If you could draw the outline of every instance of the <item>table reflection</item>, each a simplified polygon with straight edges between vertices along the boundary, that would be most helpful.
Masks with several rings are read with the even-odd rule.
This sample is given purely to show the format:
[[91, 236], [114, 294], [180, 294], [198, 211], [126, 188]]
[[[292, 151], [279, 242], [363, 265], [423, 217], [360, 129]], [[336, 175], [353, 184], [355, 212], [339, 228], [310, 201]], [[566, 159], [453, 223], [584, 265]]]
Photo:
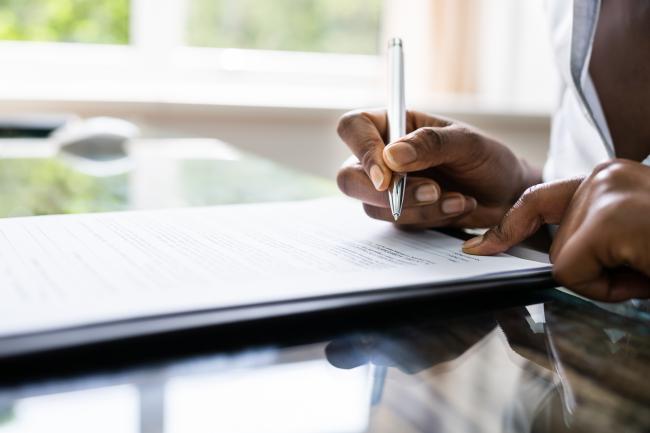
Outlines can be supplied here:
[[165, 386], [165, 431], [170, 433], [183, 432], [221, 432], [256, 433], [363, 432], [367, 430], [369, 420], [371, 379], [368, 366], [349, 371], [332, 368], [325, 360], [317, 359], [262, 367], [252, 370], [237, 370], [216, 374], [197, 375], [170, 379]]
[[306, 174], [238, 150], [216, 139], [176, 139], [138, 139], [126, 143], [124, 158], [115, 161], [96, 154], [92, 159], [58, 152], [48, 140], [32, 140], [15, 144], [0, 142], [0, 217], [174, 207], [307, 199], [338, 194], [334, 181]]
[[647, 361], [650, 353], [649, 328], [645, 320], [612, 314], [590, 303], [562, 295], [552, 302], [460, 317], [436, 319], [421, 311], [408, 320], [378, 329], [350, 330], [332, 339], [295, 346], [254, 348], [236, 354], [208, 354], [115, 373], [37, 382], [0, 390], [0, 432], [76, 431], [149, 432], [461, 432], [645, 432], [650, 424], [650, 391], [644, 381], [650, 372]]
[[381, 420], [373, 431], [427, 432], [432, 431], [501, 431], [516, 432], [539, 431], [616, 431], [647, 431], [650, 421], [647, 408], [650, 403], [650, 389], [641, 381], [650, 371], [646, 358], [650, 351], [648, 322], [611, 314], [590, 303], [564, 297], [564, 301], [509, 309], [492, 314], [434, 322], [426, 319], [384, 332], [346, 336], [329, 344], [326, 352], [331, 363], [341, 368], [376, 363], [389, 367], [385, 397], [373, 416]]
[[3, 433], [26, 432], [85, 432], [110, 433], [114, 432], [135, 433], [139, 431], [138, 416], [138, 391], [133, 385], [119, 385], [97, 388], [53, 393], [26, 397], [4, 405], [0, 405], [0, 429]]

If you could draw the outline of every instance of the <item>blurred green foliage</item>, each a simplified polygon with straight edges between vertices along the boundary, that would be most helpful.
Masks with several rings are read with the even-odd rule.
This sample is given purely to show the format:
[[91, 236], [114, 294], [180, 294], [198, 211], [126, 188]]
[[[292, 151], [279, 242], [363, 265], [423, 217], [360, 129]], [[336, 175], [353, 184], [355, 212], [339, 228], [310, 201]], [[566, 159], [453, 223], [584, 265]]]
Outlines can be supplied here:
[[[378, 52], [382, 0], [184, 0], [188, 2], [187, 42], [194, 46], [253, 48], [259, 49], [374, 54]], [[0, 0], [0, 39], [7, 40], [127, 44], [129, 40], [129, 20], [130, 0]]]
[[0, 217], [74, 213], [120, 210], [128, 207], [128, 180], [127, 175], [99, 178], [80, 173], [57, 159], [12, 159], [10, 160], [0, 160]]
[[129, 43], [129, 0], [0, 0], [0, 39], [9, 40], [71, 42], [121, 44]]
[[[149, 168], [158, 162], [162, 163], [160, 174], [144, 179], [154, 198], [148, 197], [147, 205], [158, 208], [167, 207], [171, 202], [175, 206], [196, 206], [273, 201], [297, 200], [322, 197], [339, 194], [333, 180], [316, 177], [287, 168], [274, 162], [246, 154], [241, 160], [234, 161], [179, 159], [174, 162], [178, 188], [158, 189], [156, 185], [167, 185], [168, 180], [165, 168], [169, 168], [169, 160], [155, 157], [146, 163]], [[131, 173], [107, 177], [94, 177], [80, 172], [61, 160], [55, 159], [0, 159], [0, 218], [21, 216], [97, 212], [123, 210], [136, 206], [140, 207], [142, 203], [132, 203], [131, 190], [134, 186]]]
[[189, 0], [187, 35], [189, 45], [200, 46], [250, 48], [260, 49], [367, 54], [376, 54], [378, 50], [382, 0]]

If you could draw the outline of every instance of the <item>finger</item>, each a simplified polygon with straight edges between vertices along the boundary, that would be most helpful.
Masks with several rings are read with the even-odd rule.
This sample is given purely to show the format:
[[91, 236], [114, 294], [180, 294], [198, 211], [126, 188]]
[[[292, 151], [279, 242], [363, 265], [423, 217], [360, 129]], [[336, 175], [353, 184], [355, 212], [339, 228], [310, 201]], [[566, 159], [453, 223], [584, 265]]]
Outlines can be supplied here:
[[372, 349], [362, 338], [349, 337], [331, 341], [325, 348], [325, 354], [327, 359], [331, 364], [340, 369], [352, 369], [369, 362], [370, 355], [369, 354]]
[[603, 291], [596, 289], [591, 289], [589, 284], [586, 284], [581, 288], [576, 289], [576, 292], [588, 297], [606, 302], [618, 302], [638, 298], [650, 298], [650, 278], [642, 273], [630, 269], [622, 268], [606, 272], [603, 277], [607, 279], [607, 287], [604, 297], [598, 297]]
[[588, 214], [592, 208], [590, 204], [592, 197], [590, 191], [593, 186], [591, 182], [587, 181], [583, 181], [574, 194], [574, 198], [566, 209], [565, 214], [557, 231], [554, 236], [552, 244], [549, 251], [549, 256], [552, 263], [555, 262], [557, 253], [563, 248], [567, 240], [572, 237], [580, 226], [589, 219]]
[[463, 246], [463, 251], [470, 254], [483, 255], [490, 255], [503, 252], [532, 235], [545, 223], [552, 224], [559, 223], [581, 181], [579, 178], [540, 184], [528, 189], [505, 215], [499, 224], [481, 236], [470, 239]]
[[457, 123], [451, 123], [444, 126], [429, 126], [420, 128], [397, 141], [386, 146], [383, 150], [383, 157], [387, 167], [396, 172], [408, 172], [417, 171], [445, 164], [461, 163], [470, 167], [479, 157], [473, 158], [479, 149], [483, 149], [489, 140], [464, 126]]
[[[443, 193], [439, 201], [433, 204], [413, 207], [404, 208], [399, 218], [396, 223], [400, 225], [405, 225], [417, 227], [426, 227], [447, 226], [455, 220], [471, 212], [476, 208], [477, 204], [475, 199], [458, 193]], [[372, 218], [386, 221], [395, 222], [392, 214], [389, 208], [375, 206], [368, 204], [364, 204], [364, 209], [368, 216]]]
[[[611, 258], [604, 256], [601, 239], [590, 229], [581, 228], [569, 238], [562, 249], [558, 252], [554, 266], [554, 277], [558, 283], [582, 295], [592, 299], [608, 302], [616, 302], [633, 298], [645, 298], [650, 297], [650, 277], [633, 269], [620, 267], [616, 269], [607, 269], [606, 266]], [[609, 243], [606, 239], [604, 243]]]
[[393, 173], [386, 165], [383, 159], [383, 150], [385, 145], [384, 138], [387, 132], [387, 120], [385, 110], [379, 111], [356, 111], [344, 114], [339, 121], [337, 132], [360, 162], [365, 172], [370, 178], [375, 189], [383, 192], [388, 188]]
[[[389, 208], [388, 195], [385, 191], [377, 191], [374, 187], [363, 169], [359, 164], [342, 167], [337, 176], [337, 183], [341, 191], [348, 196], [374, 206]], [[415, 206], [420, 206], [434, 203], [439, 199], [441, 192], [439, 185], [434, 181], [427, 178], [409, 177], [404, 198], [404, 208]]]
[[[387, 189], [390, 184], [392, 173], [386, 164], [383, 157], [383, 151], [387, 137], [388, 124], [385, 110], [368, 110], [366, 111], [356, 111], [345, 114], [339, 121], [338, 132], [341, 137], [361, 163], [365, 171], [377, 189], [382, 191]], [[406, 116], [407, 133], [422, 127], [443, 127], [452, 123], [449, 119], [431, 116], [420, 112], [407, 111]]]

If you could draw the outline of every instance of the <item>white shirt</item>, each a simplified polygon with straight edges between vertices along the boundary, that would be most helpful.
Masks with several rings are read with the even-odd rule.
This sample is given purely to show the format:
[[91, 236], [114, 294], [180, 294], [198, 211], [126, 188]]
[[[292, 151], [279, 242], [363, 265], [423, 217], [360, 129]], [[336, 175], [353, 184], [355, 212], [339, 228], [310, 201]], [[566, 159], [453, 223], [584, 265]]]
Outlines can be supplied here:
[[[551, 137], [549, 155], [544, 171], [544, 181], [589, 174], [596, 165], [616, 156], [614, 145], [602, 108], [588, 69], [598, 17], [602, 0], [547, 0], [547, 9], [551, 33], [551, 40], [562, 85], [560, 102], [552, 120]], [[650, 166], [650, 154], [643, 163]]]

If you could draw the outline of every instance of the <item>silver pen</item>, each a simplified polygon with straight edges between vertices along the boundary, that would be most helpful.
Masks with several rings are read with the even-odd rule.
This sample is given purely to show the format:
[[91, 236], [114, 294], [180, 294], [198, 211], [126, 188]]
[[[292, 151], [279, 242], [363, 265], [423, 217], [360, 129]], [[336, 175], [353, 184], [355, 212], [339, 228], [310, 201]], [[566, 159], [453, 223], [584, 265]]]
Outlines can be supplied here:
[[[398, 38], [392, 38], [389, 42], [388, 46], [389, 84], [388, 113], [388, 132], [389, 144], [406, 135], [406, 116], [404, 82], [404, 61], [402, 40]], [[389, 203], [393, 217], [397, 221], [401, 214], [403, 205], [406, 182], [406, 173], [394, 173], [391, 183], [388, 190]]]

